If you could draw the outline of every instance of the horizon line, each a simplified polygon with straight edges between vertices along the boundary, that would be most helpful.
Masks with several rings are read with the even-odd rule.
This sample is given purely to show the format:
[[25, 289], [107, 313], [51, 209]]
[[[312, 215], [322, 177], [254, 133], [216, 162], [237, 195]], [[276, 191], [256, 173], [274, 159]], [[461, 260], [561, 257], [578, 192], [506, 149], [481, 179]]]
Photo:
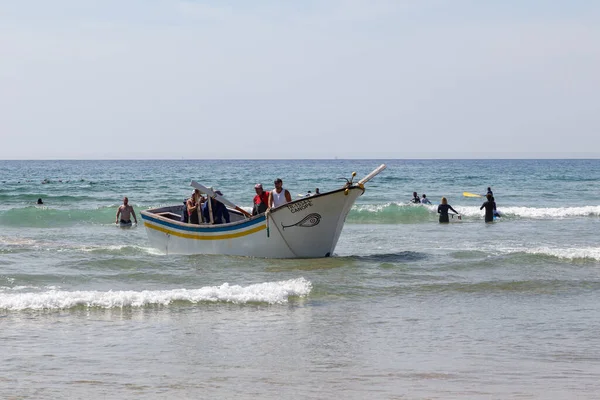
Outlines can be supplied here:
[[209, 159], [205, 158], [50, 158], [28, 159], [0, 159], [0, 162], [9, 161], [371, 161], [375, 160], [388, 161], [433, 161], [437, 160], [444, 161], [463, 161], [510, 160], [600, 160], [600, 155], [595, 156], [577, 157], [520, 157], [476, 158], [431, 158], [427, 157], [403, 158], [213, 158]]

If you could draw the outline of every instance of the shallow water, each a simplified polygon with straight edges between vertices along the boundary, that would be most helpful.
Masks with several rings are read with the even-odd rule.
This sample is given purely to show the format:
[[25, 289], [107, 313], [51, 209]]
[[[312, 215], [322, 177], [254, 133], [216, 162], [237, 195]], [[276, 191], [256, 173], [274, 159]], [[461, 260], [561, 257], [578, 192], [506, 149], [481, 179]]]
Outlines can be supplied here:
[[[293, 194], [338, 188], [353, 170], [361, 178], [383, 161], [302, 161], [52, 161], [0, 161], [0, 344], [0, 398], [29, 398], [320, 398], [596, 398], [600, 385], [600, 305], [600, 249], [597, 238], [600, 210], [596, 185], [600, 177], [600, 160], [386, 161], [389, 168], [370, 182], [349, 216], [334, 257], [311, 260], [270, 260], [217, 256], [167, 256], [149, 248], [144, 228], [117, 229], [113, 218], [122, 195], [128, 195], [136, 210], [181, 202], [190, 191], [191, 178], [220, 189], [228, 199], [249, 207], [255, 181], [266, 185], [279, 175]], [[465, 217], [440, 226], [434, 207], [408, 205], [413, 190], [427, 193], [433, 202], [443, 196]], [[481, 193], [491, 185], [503, 217], [492, 224], [484, 224], [479, 199], [461, 197], [463, 191]], [[44, 207], [33, 205], [38, 196], [44, 198]]]

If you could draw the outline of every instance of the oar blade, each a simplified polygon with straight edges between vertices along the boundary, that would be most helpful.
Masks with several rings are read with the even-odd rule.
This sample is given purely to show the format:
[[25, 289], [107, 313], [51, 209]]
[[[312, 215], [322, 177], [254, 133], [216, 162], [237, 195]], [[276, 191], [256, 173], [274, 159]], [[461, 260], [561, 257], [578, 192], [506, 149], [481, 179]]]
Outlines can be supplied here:
[[374, 170], [369, 174], [363, 178], [357, 183], [361, 184], [365, 184], [381, 172], [386, 168], [386, 165], [385, 164], [381, 164], [379, 167]]

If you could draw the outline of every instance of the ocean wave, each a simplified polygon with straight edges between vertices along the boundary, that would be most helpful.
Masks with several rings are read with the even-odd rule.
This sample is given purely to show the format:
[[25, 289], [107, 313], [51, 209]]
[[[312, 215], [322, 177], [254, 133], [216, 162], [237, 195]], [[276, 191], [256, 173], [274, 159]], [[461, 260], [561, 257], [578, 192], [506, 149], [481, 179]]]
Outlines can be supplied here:
[[109, 245], [105, 246], [89, 246], [77, 247], [66, 249], [61, 249], [58, 251], [66, 251], [71, 250], [87, 252], [92, 253], [121, 254], [132, 254], [137, 253], [157, 255], [163, 255], [165, 254], [153, 248], [133, 245]]
[[109, 198], [92, 195], [83, 195], [79, 196], [73, 195], [67, 195], [47, 194], [43, 195], [39, 192], [16, 192], [12, 191], [8, 193], [0, 193], [0, 202], [4, 203], [8, 202], [31, 203], [36, 203], [37, 199], [40, 198], [46, 203], [55, 204], [74, 204], [79, 202], [92, 201], [109, 201], [115, 198], [113, 197]]
[[288, 302], [290, 297], [306, 297], [312, 289], [312, 283], [303, 277], [285, 281], [260, 283], [246, 286], [232, 285], [225, 283], [219, 286], [204, 287], [196, 289], [151, 290], [137, 291], [74, 291], [48, 290], [41, 292], [17, 293], [0, 293], [0, 309], [13, 311], [24, 310], [53, 310], [68, 309], [76, 307], [97, 308], [114, 308], [156, 306], [167, 306], [175, 302], [199, 303], [204, 302], [219, 302], [239, 304], [254, 303], [283, 304]]
[[437, 206], [416, 205], [397, 202], [390, 202], [381, 204], [362, 204], [353, 206], [353, 207], [347, 219], [349, 223], [382, 223], [389, 224], [412, 223], [429, 220], [436, 217]]
[[[394, 224], [424, 222], [438, 219], [437, 205], [416, 205], [398, 202], [390, 202], [378, 204], [358, 204], [353, 207], [348, 217], [348, 223], [379, 223]], [[507, 219], [560, 219], [584, 217], [600, 217], [600, 206], [585, 206], [581, 207], [548, 207], [544, 208], [528, 207], [500, 207], [499, 210], [502, 216]], [[477, 206], [470, 206], [452, 205], [466, 220], [483, 218], [484, 212]]]
[[109, 224], [114, 222], [117, 207], [102, 207], [94, 209], [57, 209], [44, 206], [40, 207], [36, 206], [27, 206], [29, 207], [15, 208], [0, 212], [0, 225], [20, 227], [57, 227], [73, 225], [85, 223], [90, 224]]
[[[20, 227], [58, 227], [82, 224], [113, 224], [118, 203], [106, 206], [102, 206], [92, 209], [66, 209], [47, 207], [30, 206], [0, 211], [0, 225]], [[438, 221], [437, 205], [416, 205], [399, 202], [389, 202], [376, 204], [360, 204], [354, 205], [346, 220], [350, 223], [375, 224], [405, 224]], [[529, 207], [500, 207], [499, 209], [504, 219], [560, 219], [594, 217], [600, 217], [600, 206], [583, 206], [581, 207], [547, 207], [543, 208]], [[485, 213], [476, 206], [470, 206], [452, 205], [463, 216], [463, 220], [481, 220]], [[145, 208], [137, 206], [137, 210]]]
[[375, 254], [360, 256], [353, 256], [350, 258], [355, 258], [362, 261], [383, 262], [392, 263], [398, 263], [411, 262], [423, 260], [429, 256], [427, 254], [418, 252], [410, 251], [403, 251], [396, 253], [391, 253]]
[[565, 260], [600, 261], [600, 247], [574, 248], [561, 248], [539, 247], [525, 250], [526, 254], [548, 256]]
[[499, 281], [466, 282], [432, 283], [417, 285], [418, 291], [422, 293], [434, 293], [438, 294], [448, 292], [471, 293], [471, 294], [484, 293], [487, 295], [493, 294], [516, 293], [534, 295], [555, 294], [559, 291], [568, 291], [572, 290], [579, 293], [583, 290], [591, 290], [595, 291], [600, 289], [600, 282], [594, 281], [548, 279], [543, 279], [539, 280], [521, 280]]
[[452, 257], [460, 259], [475, 259], [487, 257], [521, 257], [544, 258], [554, 258], [571, 262], [572, 261], [596, 262], [600, 261], [600, 247], [557, 247], [543, 246], [527, 248], [528, 247], [505, 247], [505, 248], [494, 246], [495, 247], [485, 248], [480, 247], [474, 248], [458, 249], [452, 253]]
[[[600, 206], [585, 206], [581, 207], [557, 207], [553, 208], [517, 207], [498, 207], [503, 217], [513, 218], [534, 219], [560, 219], [580, 217], [600, 217]], [[473, 216], [483, 216], [483, 211], [479, 210], [479, 207], [462, 207], [455, 207], [459, 212], [468, 217]]]
[[92, 253], [116, 255], [149, 254], [154, 255], [163, 255], [165, 254], [154, 248], [136, 245], [126, 244], [112, 245], [108, 244], [104, 245], [95, 245], [85, 244], [85, 245], [55, 241], [28, 239], [0, 236], [0, 244], [9, 247], [5, 249], [0, 248], [0, 255], [4, 252], [9, 253], [13, 252], [17, 249], [38, 250], [44, 250], [55, 251], [61, 253], [75, 252]]

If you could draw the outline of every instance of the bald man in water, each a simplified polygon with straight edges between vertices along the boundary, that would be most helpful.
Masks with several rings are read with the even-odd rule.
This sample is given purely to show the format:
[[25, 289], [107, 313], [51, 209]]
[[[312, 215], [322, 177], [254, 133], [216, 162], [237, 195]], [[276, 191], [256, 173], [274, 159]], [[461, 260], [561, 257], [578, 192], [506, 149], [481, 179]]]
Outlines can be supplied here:
[[[130, 214], [132, 215], [137, 225], [137, 218], [135, 214], [134, 210], [132, 206], [128, 204], [128, 198], [124, 197], [123, 201], [123, 205], [119, 206], [116, 216], [116, 223], [122, 222], [120, 223], [125, 224], [131, 224], [131, 219]], [[120, 217], [120, 221], [119, 220]]]

